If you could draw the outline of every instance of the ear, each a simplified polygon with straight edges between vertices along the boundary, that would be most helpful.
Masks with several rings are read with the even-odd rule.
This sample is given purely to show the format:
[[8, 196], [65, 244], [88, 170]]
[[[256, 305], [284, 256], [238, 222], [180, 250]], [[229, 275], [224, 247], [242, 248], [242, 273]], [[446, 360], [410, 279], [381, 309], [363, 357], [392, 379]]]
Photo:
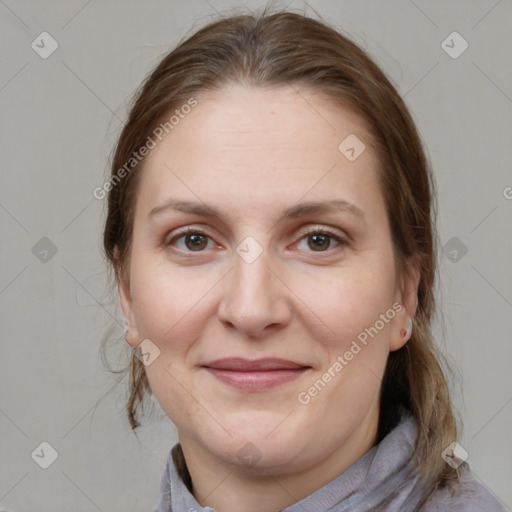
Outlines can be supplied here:
[[[411, 322], [415, 315], [418, 304], [418, 288], [421, 275], [419, 258], [412, 257], [406, 262], [401, 276], [399, 277], [395, 294], [395, 302], [401, 305], [400, 309], [396, 309], [397, 312], [391, 323], [391, 330], [389, 344], [389, 350], [394, 351], [400, 349], [410, 338], [410, 332]], [[408, 333], [404, 336], [404, 330]]]
[[120, 270], [116, 272], [116, 276], [120, 305], [125, 322], [127, 331], [125, 337], [128, 344], [134, 348], [138, 347], [140, 343], [139, 340], [139, 335], [135, 316], [133, 311], [132, 300], [129, 281]]

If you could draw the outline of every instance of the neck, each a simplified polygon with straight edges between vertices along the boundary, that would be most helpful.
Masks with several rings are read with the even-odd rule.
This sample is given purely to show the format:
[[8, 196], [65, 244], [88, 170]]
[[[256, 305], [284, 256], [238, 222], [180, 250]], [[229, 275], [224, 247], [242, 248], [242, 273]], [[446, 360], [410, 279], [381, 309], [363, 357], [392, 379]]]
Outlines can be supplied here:
[[220, 461], [193, 440], [180, 434], [180, 442], [192, 481], [192, 493], [200, 505], [212, 507], [218, 512], [236, 512], [240, 510], [240, 504], [243, 503], [244, 512], [275, 512], [280, 511], [310, 495], [327, 484], [349, 468], [375, 445], [377, 432], [377, 419], [373, 415], [366, 418], [362, 424], [338, 447], [332, 451], [318, 463], [298, 471], [283, 471], [277, 472], [269, 468], [258, 474], [251, 473], [246, 469], [238, 468]]

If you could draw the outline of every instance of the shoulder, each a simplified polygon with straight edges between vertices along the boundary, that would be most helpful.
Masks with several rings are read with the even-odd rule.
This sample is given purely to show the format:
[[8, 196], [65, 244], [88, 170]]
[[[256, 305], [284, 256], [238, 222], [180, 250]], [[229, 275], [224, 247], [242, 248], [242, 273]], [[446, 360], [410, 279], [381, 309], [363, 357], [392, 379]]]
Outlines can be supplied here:
[[421, 508], [421, 512], [444, 512], [448, 510], [451, 512], [506, 512], [505, 509], [494, 495], [482, 484], [477, 479], [471, 471], [467, 463], [463, 463], [459, 469], [459, 479], [447, 486], [435, 490]]

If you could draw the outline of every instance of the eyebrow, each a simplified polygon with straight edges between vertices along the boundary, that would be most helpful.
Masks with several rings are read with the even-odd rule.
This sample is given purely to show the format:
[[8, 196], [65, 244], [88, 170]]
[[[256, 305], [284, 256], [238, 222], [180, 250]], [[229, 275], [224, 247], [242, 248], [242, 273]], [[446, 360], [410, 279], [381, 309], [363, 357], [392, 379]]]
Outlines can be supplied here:
[[[325, 201], [315, 201], [303, 202], [281, 211], [280, 220], [284, 218], [290, 219], [294, 219], [317, 213], [336, 213], [336, 211], [346, 212], [358, 217], [365, 223], [365, 213], [356, 205], [340, 199], [332, 199]], [[162, 204], [153, 208], [148, 214], [148, 219], [164, 212], [173, 211], [177, 211], [223, 220], [223, 215], [218, 209], [205, 203], [190, 201], [184, 201], [171, 198], [166, 201]]]
[[[357, 206], [344, 200], [333, 199], [331, 200], [316, 202], [303, 202], [281, 211], [280, 219], [284, 218], [293, 219], [317, 213], [334, 213], [337, 211], [347, 212], [357, 217], [364, 221], [365, 217], [364, 212]], [[215, 218], [223, 221], [223, 215], [219, 210], [205, 203], [172, 199], [172, 198], [160, 205], [153, 208], [148, 215], [148, 219], [163, 212], [174, 210], [206, 217]]]

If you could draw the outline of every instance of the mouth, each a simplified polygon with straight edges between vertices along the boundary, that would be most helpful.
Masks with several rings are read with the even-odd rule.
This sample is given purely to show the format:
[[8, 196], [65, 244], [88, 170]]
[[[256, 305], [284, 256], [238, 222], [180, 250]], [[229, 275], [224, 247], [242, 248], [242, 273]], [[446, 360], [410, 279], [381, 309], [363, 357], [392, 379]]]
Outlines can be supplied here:
[[212, 361], [202, 365], [212, 376], [224, 383], [241, 390], [254, 391], [267, 390], [294, 380], [298, 378], [311, 367], [288, 360], [273, 358], [268, 358], [255, 360], [251, 360], [240, 358], [229, 358]]

